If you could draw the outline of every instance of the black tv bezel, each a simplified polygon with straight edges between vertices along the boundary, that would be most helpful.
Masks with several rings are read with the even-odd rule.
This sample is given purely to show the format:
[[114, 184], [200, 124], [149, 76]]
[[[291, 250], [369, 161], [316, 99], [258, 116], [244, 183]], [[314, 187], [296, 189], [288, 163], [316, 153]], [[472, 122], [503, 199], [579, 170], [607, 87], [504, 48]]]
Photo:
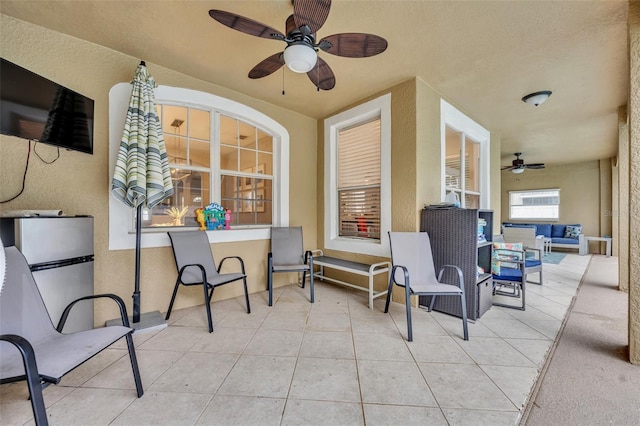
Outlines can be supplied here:
[[[88, 143], [81, 145], [74, 145], [70, 143], [65, 143], [60, 141], [26, 137], [25, 135], [17, 131], [12, 131], [9, 125], [9, 130], [0, 126], [0, 133], [5, 135], [18, 137], [23, 139], [32, 140], [45, 144], [69, 150], [76, 151], [92, 155], [94, 150], [94, 123], [95, 101], [91, 98], [54, 81], [42, 76], [0, 56], [0, 74], [5, 66], [12, 67], [23, 73], [31, 78], [58, 90], [62, 89], [71, 94], [81, 97], [85, 103], [87, 111], [86, 112], [88, 137]], [[25, 104], [11, 100], [10, 102], [32, 108]], [[0, 102], [5, 100], [0, 87]], [[42, 108], [41, 111], [46, 111]]]

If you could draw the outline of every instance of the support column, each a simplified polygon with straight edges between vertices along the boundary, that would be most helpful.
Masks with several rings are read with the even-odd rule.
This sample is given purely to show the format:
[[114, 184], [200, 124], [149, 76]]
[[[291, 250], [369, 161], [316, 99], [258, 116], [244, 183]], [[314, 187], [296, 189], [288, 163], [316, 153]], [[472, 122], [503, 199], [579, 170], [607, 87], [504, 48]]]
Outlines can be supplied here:
[[629, 292], [629, 198], [630, 190], [629, 186], [630, 182], [629, 173], [629, 140], [628, 117], [627, 106], [623, 106], [618, 108], [618, 134], [619, 138], [618, 153], [618, 204], [613, 214], [613, 220], [617, 223], [618, 229], [617, 235], [614, 234], [614, 244], [617, 240], [619, 279], [619, 290]]
[[640, 364], [640, 213], [640, 163], [640, 1], [629, 1], [629, 34], [630, 86], [629, 106], [628, 110], [629, 116], [629, 173], [630, 179], [629, 216], [630, 220], [629, 233], [630, 246], [629, 251], [629, 355], [631, 364]]

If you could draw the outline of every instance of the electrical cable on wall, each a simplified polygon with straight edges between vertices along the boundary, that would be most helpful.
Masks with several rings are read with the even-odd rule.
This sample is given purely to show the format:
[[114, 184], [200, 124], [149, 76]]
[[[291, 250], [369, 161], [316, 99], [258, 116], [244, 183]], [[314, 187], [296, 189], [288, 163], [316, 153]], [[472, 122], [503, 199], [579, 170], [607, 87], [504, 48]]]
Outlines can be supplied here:
[[22, 186], [18, 194], [9, 199], [0, 201], [0, 204], [9, 202], [17, 198], [24, 192], [26, 179], [29, 163], [31, 148], [31, 140], [32, 139], [28, 140], [28, 150], [26, 162], [22, 181]]
[[48, 164], [52, 164], [60, 158], [60, 149], [59, 147], [55, 147], [57, 148], [57, 156], [53, 159], [50, 161], [46, 161], [37, 153], [36, 148], [38, 142], [36, 139], [34, 145], [33, 150], [36, 155], [43, 163]]

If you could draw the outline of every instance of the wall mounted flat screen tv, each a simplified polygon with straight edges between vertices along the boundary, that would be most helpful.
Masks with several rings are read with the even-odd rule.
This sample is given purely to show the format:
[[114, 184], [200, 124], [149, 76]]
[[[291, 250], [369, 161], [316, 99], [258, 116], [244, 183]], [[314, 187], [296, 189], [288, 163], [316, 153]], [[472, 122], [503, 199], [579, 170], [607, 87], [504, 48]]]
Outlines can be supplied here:
[[89, 98], [4, 59], [0, 57], [0, 133], [15, 136], [86, 153], [93, 154], [93, 133], [94, 101]]

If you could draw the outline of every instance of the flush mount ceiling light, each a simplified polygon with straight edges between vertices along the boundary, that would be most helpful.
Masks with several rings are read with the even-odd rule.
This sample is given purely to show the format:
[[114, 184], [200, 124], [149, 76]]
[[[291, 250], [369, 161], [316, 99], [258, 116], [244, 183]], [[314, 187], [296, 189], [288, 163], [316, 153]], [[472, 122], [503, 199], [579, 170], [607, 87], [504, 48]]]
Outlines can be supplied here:
[[522, 98], [522, 101], [529, 104], [537, 107], [538, 106], [543, 103], [549, 98], [552, 93], [551, 91], [541, 91], [533, 93], [527, 95]]
[[313, 47], [306, 43], [298, 43], [289, 45], [284, 51], [284, 60], [289, 69], [297, 73], [305, 73], [311, 71], [314, 67], [317, 61], [317, 54]]

